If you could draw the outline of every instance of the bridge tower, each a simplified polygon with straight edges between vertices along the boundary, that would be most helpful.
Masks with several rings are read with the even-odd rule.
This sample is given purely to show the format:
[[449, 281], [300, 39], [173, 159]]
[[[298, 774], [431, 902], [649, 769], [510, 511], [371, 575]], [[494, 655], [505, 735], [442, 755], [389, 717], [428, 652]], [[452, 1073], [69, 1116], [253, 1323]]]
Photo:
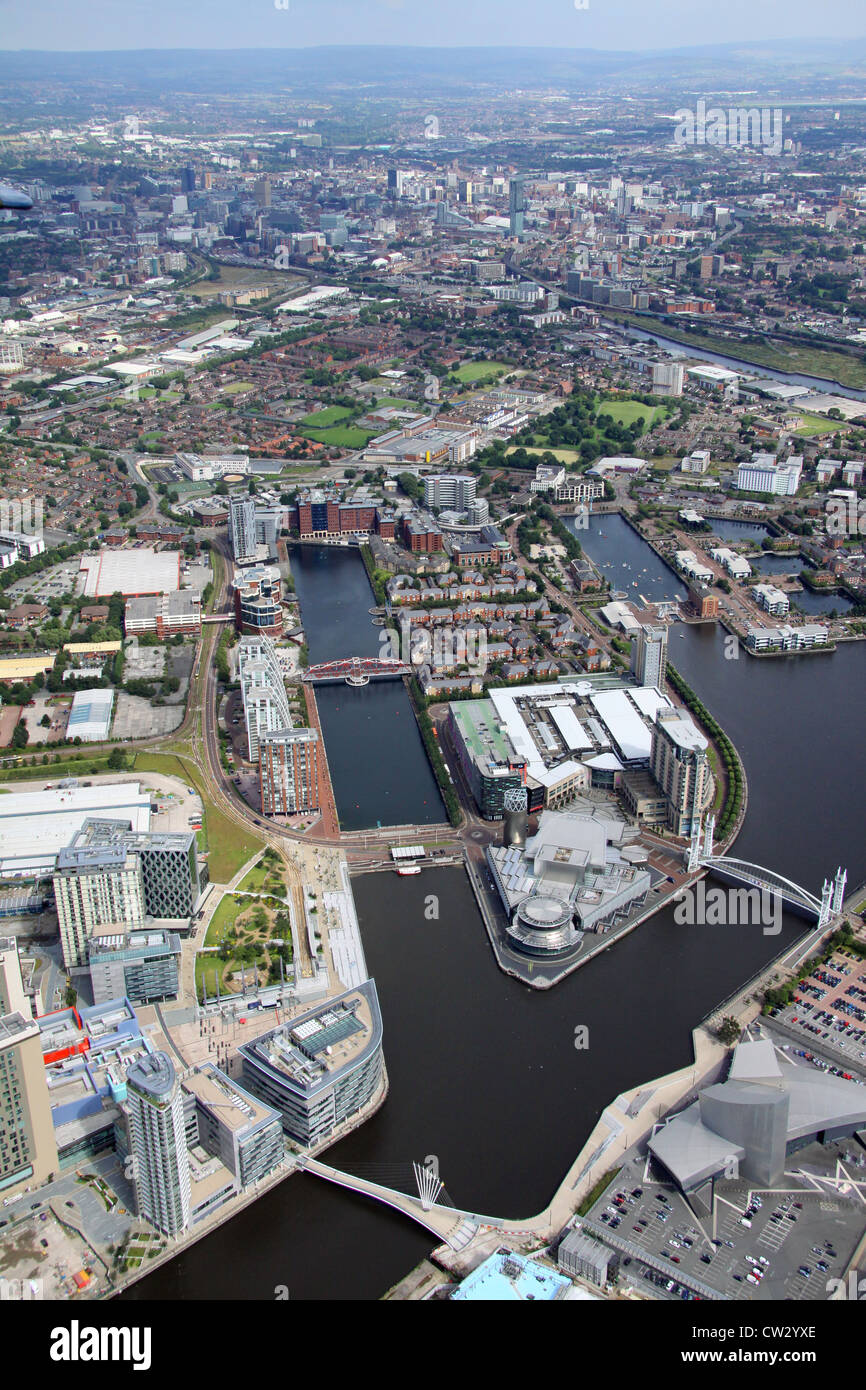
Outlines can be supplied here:
[[840, 867], [837, 870], [835, 878], [832, 902], [832, 909], [834, 916], [841, 913], [844, 900], [844, 891], [848, 872]]
[[711, 857], [713, 853], [713, 847], [715, 824], [715, 815], [711, 813], [708, 816], [705, 823], [705, 828], [703, 850], [703, 857]]
[[429, 1211], [436, 1202], [444, 1186], [434, 1167], [423, 1166], [417, 1162], [413, 1162], [413, 1168], [423, 1210]]
[[826, 878], [823, 884], [821, 900], [821, 905], [818, 923], [819, 928], [823, 928], [828, 924], [833, 912], [833, 905], [834, 885]]
[[687, 854], [687, 871], [691, 873], [695, 872], [700, 864], [701, 856], [701, 834], [702, 828], [700, 822], [693, 822], [692, 831]]

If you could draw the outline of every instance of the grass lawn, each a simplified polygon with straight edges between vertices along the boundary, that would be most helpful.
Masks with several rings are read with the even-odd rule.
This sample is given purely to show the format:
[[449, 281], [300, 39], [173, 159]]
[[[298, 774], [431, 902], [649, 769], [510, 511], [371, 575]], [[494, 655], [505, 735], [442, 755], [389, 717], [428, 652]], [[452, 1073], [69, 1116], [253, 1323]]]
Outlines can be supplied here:
[[377, 408], [390, 407], [415, 413], [424, 413], [424, 403], [397, 397], [385, 396], [377, 397]]
[[[263, 901], [226, 894], [221, 900], [208, 929], [205, 946], [220, 946], [228, 936], [228, 944], [242, 957], [248, 980], [253, 969], [259, 970], [259, 982], [263, 984], [268, 966], [278, 960], [278, 949], [268, 944], [271, 938], [290, 941], [287, 910], [281, 905], [266, 908]], [[196, 956], [195, 968], [196, 988], [201, 998], [205, 986], [209, 995], [215, 995], [218, 981], [221, 994], [231, 992], [231, 981], [226, 977], [230, 974], [240, 977], [241, 960], [232, 958], [224, 961], [213, 951], [199, 951]], [[263, 915], [260, 926], [256, 926], [254, 920], [257, 913]], [[265, 959], [265, 966], [254, 965], [251, 955], [258, 961]], [[281, 923], [276, 920], [281, 913], [286, 913]], [[285, 961], [292, 959], [290, 947]]]
[[618, 423], [626, 426], [630, 425], [638, 418], [642, 416], [645, 420], [647, 429], [668, 413], [667, 408], [661, 405], [655, 406], [649, 406], [634, 400], [621, 400], [617, 401], [601, 401], [597, 407], [597, 414], [608, 414]]
[[222, 883], [228, 882], [247, 860], [263, 847], [261, 838], [240, 827], [215, 806], [205, 790], [197, 767], [189, 758], [182, 758], [175, 754], [141, 753], [135, 755], [135, 770], [160, 772], [177, 777], [185, 783], [193, 786], [201, 797], [204, 813], [204, 833], [209, 856], [209, 874], [211, 882]]
[[255, 389], [253, 383], [245, 382], [233, 382], [222, 388], [223, 394], [237, 394], [249, 392]]
[[330, 406], [310, 413], [303, 417], [302, 422], [305, 426], [310, 426], [321, 429], [332, 425], [351, 416], [353, 412], [349, 408], [337, 406]]
[[[549, 452], [559, 461], [565, 463], [571, 463], [579, 461], [580, 455], [578, 450], [562, 447], [547, 449], [536, 447], [525, 447], [528, 455], [540, 456], [544, 453]], [[522, 446], [510, 446], [506, 451], [506, 457], [515, 452], [517, 448]]]
[[489, 381], [500, 373], [507, 373], [515, 370], [514, 365], [498, 361], [484, 361], [482, 362], [467, 362], [450, 371], [449, 375], [455, 376], [461, 382]]
[[62, 757], [58, 763], [50, 762], [45, 766], [39, 760], [36, 765], [13, 768], [0, 768], [0, 779], [9, 781], [30, 780], [54, 780], [61, 777], [94, 775], [108, 771], [108, 754], [77, 756]]
[[329, 429], [305, 428], [300, 432], [303, 436], [328, 447], [355, 449], [365, 447], [369, 440], [374, 437], [375, 432], [356, 427], [347, 426], [341, 427], [337, 426]]
[[834, 433], [845, 426], [845, 422], [828, 420], [826, 416], [807, 414], [803, 416], [803, 424], [793, 432], [800, 437], [809, 438]]

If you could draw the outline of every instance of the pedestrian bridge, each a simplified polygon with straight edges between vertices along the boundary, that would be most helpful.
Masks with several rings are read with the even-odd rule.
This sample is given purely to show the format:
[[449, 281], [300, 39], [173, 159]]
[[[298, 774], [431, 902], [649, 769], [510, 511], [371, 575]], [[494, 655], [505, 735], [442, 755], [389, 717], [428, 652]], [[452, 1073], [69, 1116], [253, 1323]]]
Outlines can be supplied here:
[[816, 917], [820, 928], [826, 926], [843, 908], [846, 872], [839, 867], [833, 880], [825, 879], [820, 898], [805, 888], [773, 870], [731, 856], [712, 853], [715, 817], [709, 816], [704, 826], [697, 826], [692, 836], [688, 853], [688, 867], [690, 872], [703, 867], [780, 898], [789, 905]]
[[351, 657], [343, 659], [322, 663], [308, 667], [303, 674], [303, 682], [310, 683], [344, 682], [352, 686], [364, 686], [372, 679], [400, 678], [411, 673], [411, 668], [398, 658], [362, 657]]
[[343, 1172], [312, 1157], [299, 1156], [297, 1160], [298, 1169], [380, 1201], [416, 1221], [457, 1252], [469, 1244], [482, 1225], [503, 1225], [495, 1218], [484, 1218], [453, 1208], [439, 1205], [432, 1196], [437, 1189], [441, 1191], [441, 1184], [436, 1180], [431, 1184], [426, 1170], [414, 1165], [419, 1188], [423, 1195], [417, 1197], [368, 1179]]

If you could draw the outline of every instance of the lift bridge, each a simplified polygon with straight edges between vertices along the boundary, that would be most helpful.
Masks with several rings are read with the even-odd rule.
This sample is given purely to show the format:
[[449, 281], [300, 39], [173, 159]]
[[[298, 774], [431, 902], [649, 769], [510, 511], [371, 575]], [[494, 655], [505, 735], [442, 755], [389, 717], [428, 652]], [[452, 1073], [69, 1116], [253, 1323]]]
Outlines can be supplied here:
[[303, 673], [303, 681], [311, 684], [342, 682], [355, 687], [366, 686], [371, 679], [381, 679], [398, 678], [412, 674], [410, 667], [398, 658], [376, 657], [350, 657], [309, 666]]
[[772, 870], [731, 856], [716, 854], [712, 850], [716, 817], [709, 815], [704, 825], [696, 824], [690, 841], [687, 858], [688, 871], [692, 873], [703, 867], [781, 898], [784, 902], [808, 915], [815, 915], [819, 929], [823, 928], [842, 911], [847, 872], [839, 867], [833, 880], [825, 879], [820, 898], [801, 886]]

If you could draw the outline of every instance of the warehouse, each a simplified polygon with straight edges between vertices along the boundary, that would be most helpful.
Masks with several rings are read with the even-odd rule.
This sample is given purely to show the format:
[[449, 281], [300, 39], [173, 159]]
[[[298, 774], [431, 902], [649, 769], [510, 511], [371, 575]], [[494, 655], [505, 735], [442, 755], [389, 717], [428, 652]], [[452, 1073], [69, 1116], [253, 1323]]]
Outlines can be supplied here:
[[86, 787], [75, 785], [35, 791], [9, 792], [0, 799], [0, 877], [53, 873], [57, 852], [68, 845], [87, 819], [118, 819], [131, 824], [135, 831], [149, 831], [151, 816], [151, 794], [138, 781], [110, 783]]
[[181, 588], [181, 551], [157, 551], [151, 548], [141, 547], [136, 549], [102, 550], [94, 555], [81, 555], [80, 569], [85, 576], [83, 592], [88, 597], [109, 597], [118, 591], [126, 597], [173, 592]]
[[84, 742], [101, 742], [108, 739], [115, 693], [110, 689], [94, 689], [86, 691], [80, 691], [75, 694], [70, 711], [66, 730], [67, 738], [79, 738]]

